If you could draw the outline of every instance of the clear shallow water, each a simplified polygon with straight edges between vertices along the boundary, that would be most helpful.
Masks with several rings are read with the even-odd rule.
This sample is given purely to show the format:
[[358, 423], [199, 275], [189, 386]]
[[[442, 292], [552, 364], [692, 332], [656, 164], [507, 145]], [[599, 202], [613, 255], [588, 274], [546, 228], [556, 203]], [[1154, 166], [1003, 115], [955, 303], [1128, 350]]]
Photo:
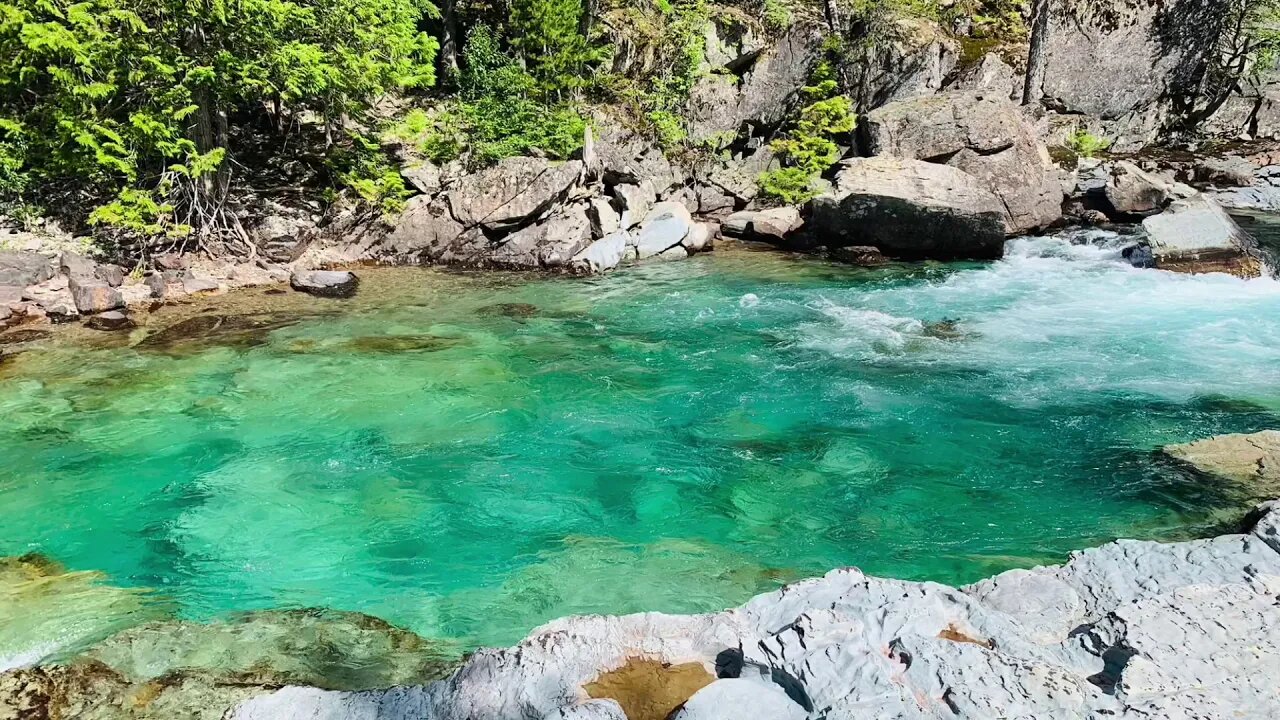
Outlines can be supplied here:
[[200, 619], [246, 609], [319, 606], [361, 611], [460, 645], [511, 643], [548, 618], [579, 612], [702, 611], [727, 607], [783, 582], [849, 564], [880, 575], [961, 583], [1013, 567], [1060, 561], [1069, 551], [1121, 536], [1165, 538], [1205, 528], [1245, 506], [1248, 494], [1204, 485], [1160, 462], [1152, 451], [1165, 443], [1280, 425], [1280, 283], [1132, 270], [1119, 263], [1118, 245], [1074, 246], [1060, 239], [1018, 240], [999, 264], [866, 271], [737, 250], [585, 280], [478, 277], [426, 271], [367, 271], [360, 297], [346, 304], [257, 293], [209, 307], [214, 314], [259, 313], [254, 321], [206, 321], [212, 339], [182, 345], [95, 336], [28, 352], [0, 366], [0, 556], [40, 551], [78, 570], [101, 570], [113, 585], [147, 588], [186, 617]]

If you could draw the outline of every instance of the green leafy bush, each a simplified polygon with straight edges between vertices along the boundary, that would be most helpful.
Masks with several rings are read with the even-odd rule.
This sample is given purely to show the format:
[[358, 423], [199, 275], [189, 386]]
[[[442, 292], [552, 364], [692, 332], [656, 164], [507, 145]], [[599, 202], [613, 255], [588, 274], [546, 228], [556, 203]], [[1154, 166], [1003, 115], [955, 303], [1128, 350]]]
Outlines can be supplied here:
[[0, 0], [0, 141], [0, 204], [24, 203], [30, 195], [56, 193], [89, 199], [92, 223], [148, 234], [206, 230], [219, 222], [233, 177], [227, 161], [234, 124], [247, 132], [255, 114], [319, 117], [329, 136], [340, 142], [344, 125], [362, 118], [375, 100], [386, 92], [431, 85], [435, 41], [417, 29], [421, 18], [436, 11], [424, 0], [255, 0], [192, 2], [184, 0]]
[[1111, 145], [1111, 141], [1092, 134], [1085, 129], [1079, 129], [1066, 138], [1066, 147], [1077, 155], [1082, 157], [1091, 158], [1109, 149]]

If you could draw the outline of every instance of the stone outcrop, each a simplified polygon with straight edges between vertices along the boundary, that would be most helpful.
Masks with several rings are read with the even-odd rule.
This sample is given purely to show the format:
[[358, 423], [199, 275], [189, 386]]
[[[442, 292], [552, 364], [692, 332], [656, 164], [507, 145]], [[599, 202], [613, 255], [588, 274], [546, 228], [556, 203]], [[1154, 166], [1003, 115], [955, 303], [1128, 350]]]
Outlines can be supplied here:
[[1273, 717], [1280, 712], [1280, 608], [1273, 599], [1280, 590], [1280, 502], [1259, 507], [1245, 533], [1173, 544], [1121, 541], [1074, 554], [1064, 565], [1010, 571], [964, 588], [874, 578], [848, 568], [756, 597], [739, 608], [709, 615], [677, 616], [650, 613], [620, 617], [587, 616], [553, 621], [512, 649], [477, 651], [454, 676], [435, 684], [359, 693], [292, 687], [246, 701], [227, 714], [228, 720], [350, 720], [586, 718], [617, 720], [635, 682], [673, 672], [714, 675], [715, 682], [687, 683], [677, 695], [689, 694], [674, 717], [690, 720], [731, 717], [858, 719], [863, 718], [1160, 718]]
[[1280, 493], [1280, 431], [1270, 430], [1251, 434], [1232, 434], [1218, 436], [1189, 443], [1166, 446], [1163, 451], [1166, 455], [1191, 466], [1203, 473], [1225, 480], [1256, 498], [1273, 497]]
[[830, 248], [850, 246], [871, 246], [891, 257], [912, 259], [1001, 258], [1005, 235], [1005, 207], [979, 180], [955, 167], [916, 160], [883, 156], [846, 161], [838, 172], [833, 193], [814, 198], [809, 226], [815, 236]]
[[959, 63], [961, 50], [958, 42], [933, 22], [909, 16], [899, 16], [891, 19], [886, 26], [877, 30], [879, 36], [875, 43], [856, 43], [845, 50], [841, 71], [849, 80], [850, 92], [857, 108], [875, 108], [899, 100], [936, 93], [943, 89], [948, 79]]
[[1002, 201], [1005, 211], [1007, 229], [1010, 234], [1019, 234], [1051, 225], [1062, 216], [1063, 179], [1033, 127], [1024, 118], [1018, 106], [1003, 98], [968, 92], [953, 92], [891, 103], [867, 115], [868, 146], [872, 154], [924, 160], [953, 166], [976, 178]]
[[0, 251], [0, 286], [14, 286], [23, 287], [39, 283], [51, 279], [54, 273], [54, 268], [49, 259], [35, 252], [17, 251]]
[[444, 195], [453, 217], [467, 229], [476, 226], [500, 230], [520, 226], [564, 199], [569, 190], [579, 181], [584, 165], [579, 161], [557, 162], [541, 158], [525, 157], [511, 157], [501, 161], [494, 166], [474, 174], [465, 176]]
[[1155, 267], [1171, 271], [1192, 273], [1223, 272], [1246, 278], [1261, 277], [1263, 267], [1255, 240], [1241, 229], [1216, 202], [1206, 196], [1198, 195], [1175, 201], [1162, 213], [1146, 218], [1142, 224], [1148, 238]]
[[295, 290], [320, 297], [339, 298], [346, 298], [354, 296], [358, 288], [359, 282], [357, 276], [348, 271], [307, 271], [293, 273], [290, 278], [290, 284]]
[[1170, 0], [1166, 2], [1093, 2], [1089, 0], [1066, 0], [1053, 4], [1046, 55], [1047, 63], [1044, 91], [1050, 105], [1068, 113], [1089, 115], [1101, 121], [1103, 134], [1114, 141], [1113, 149], [1126, 153], [1154, 141], [1168, 121], [1176, 99], [1195, 90], [1196, 69], [1206, 53], [1212, 51], [1224, 14], [1217, 3], [1194, 0]]

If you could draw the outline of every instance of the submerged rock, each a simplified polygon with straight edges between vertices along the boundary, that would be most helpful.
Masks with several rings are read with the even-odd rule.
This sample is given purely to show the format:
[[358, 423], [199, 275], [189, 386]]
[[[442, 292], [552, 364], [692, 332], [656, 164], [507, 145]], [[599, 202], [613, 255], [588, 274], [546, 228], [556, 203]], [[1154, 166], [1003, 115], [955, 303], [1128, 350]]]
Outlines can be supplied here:
[[146, 336], [135, 346], [141, 349], [180, 353], [198, 350], [217, 345], [240, 347], [251, 347], [265, 343], [270, 333], [299, 322], [303, 316], [284, 313], [266, 313], [241, 315], [201, 315], [185, 319]]
[[716, 678], [700, 662], [670, 664], [634, 657], [618, 668], [604, 673], [583, 687], [588, 696], [594, 699], [612, 699], [620, 706], [628, 720], [664, 720], [696, 693], [714, 682]]
[[118, 588], [107, 584], [105, 576], [98, 572], [69, 571], [42, 555], [30, 554], [19, 557], [0, 558], [0, 671], [66, 659], [114, 633], [141, 622], [165, 616], [167, 608], [143, 590]]
[[[1173, 544], [1121, 541], [1072, 555], [1065, 565], [1011, 571], [964, 588], [870, 577], [848, 568], [758, 596], [736, 609], [704, 615], [679, 616], [650, 613], [619, 617], [583, 616], [549, 622], [513, 649], [477, 651], [450, 679], [431, 685], [355, 694], [293, 687], [247, 701], [228, 714], [228, 720], [376, 718], [382, 720], [437, 719], [617, 718], [610, 706], [589, 706], [588, 697], [624, 694], [600, 691], [601, 680], [635, 676], [638, 660], [658, 668], [701, 666], [690, 675], [721, 677], [686, 700], [683, 718], [799, 717], [782, 698], [804, 708], [804, 716], [841, 720], [868, 718], [1028, 718], [1273, 717], [1280, 713], [1280, 605], [1280, 504], [1260, 506], [1251, 529], [1243, 534]], [[715, 699], [704, 715], [701, 692]], [[726, 716], [726, 708], [751, 708]], [[779, 715], [764, 711], [776, 702]], [[741, 676], [745, 683], [722, 683]]]
[[913, 259], [1001, 258], [1005, 236], [1005, 213], [1001, 201], [972, 176], [954, 167], [910, 159], [876, 157], [847, 161], [837, 175], [834, 192], [813, 199], [811, 224], [814, 234], [832, 247], [869, 246], [880, 249], [887, 256]]
[[357, 276], [348, 271], [306, 271], [293, 273], [290, 278], [290, 284], [295, 290], [320, 297], [335, 298], [348, 298], [354, 296], [359, 284]]
[[223, 683], [270, 686], [302, 684], [338, 690], [361, 690], [427, 682], [445, 676], [455, 662], [431, 643], [417, 635], [370, 616], [354, 613], [310, 609], [251, 612], [212, 622], [166, 621], [149, 623], [120, 632], [91, 650], [84, 656], [112, 669], [131, 683], [147, 682], [181, 673], [206, 675]]
[[1148, 235], [1155, 266], [1160, 269], [1190, 273], [1223, 272], [1245, 278], [1256, 278], [1262, 275], [1262, 265], [1255, 240], [1240, 228], [1215, 201], [1202, 195], [1196, 195], [1190, 198], [1176, 201], [1164, 212], [1143, 220], [1143, 227]]
[[1190, 465], [1203, 473], [1223, 479], [1245, 490], [1255, 498], [1274, 497], [1280, 494], [1280, 431], [1269, 430], [1251, 434], [1231, 434], [1218, 436], [1190, 443], [1166, 446], [1162, 451], [1168, 456]]

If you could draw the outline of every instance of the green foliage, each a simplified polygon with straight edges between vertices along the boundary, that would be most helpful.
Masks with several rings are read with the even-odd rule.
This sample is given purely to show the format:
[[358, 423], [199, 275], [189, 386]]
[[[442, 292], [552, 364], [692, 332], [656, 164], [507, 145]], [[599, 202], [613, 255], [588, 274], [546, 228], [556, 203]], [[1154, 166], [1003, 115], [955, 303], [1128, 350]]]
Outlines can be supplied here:
[[588, 69], [608, 55], [594, 45], [581, 32], [583, 0], [513, 0], [510, 30], [511, 45], [520, 55], [530, 75], [544, 92], [561, 100], [566, 91], [576, 91], [589, 83]]
[[823, 172], [840, 160], [840, 148], [832, 139], [850, 133], [855, 126], [856, 118], [849, 99], [839, 94], [832, 66], [824, 61], [815, 71], [811, 80], [813, 84], [804, 88], [803, 93], [810, 103], [803, 108], [792, 130], [784, 137], [774, 142], [771, 147], [785, 165], [781, 168], [763, 173], [757, 178], [762, 194], [788, 204], [796, 204], [808, 200], [816, 193], [817, 181]]
[[429, 86], [433, 81], [434, 40], [417, 29], [422, 16], [436, 11], [422, 0], [0, 0], [0, 129], [0, 204], [20, 204], [36, 193], [74, 192], [91, 200], [90, 222], [143, 234], [180, 234], [209, 216], [193, 206], [220, 207], [226, 189], [228, 141], [234, 117], [253, 117], [268, 101], [295, 117], [313, 111], [330, 128], [362, 117], [376, 98], [389, 91]]
[[443, 103], [433, 111], [413, 110], [387, 131], [391, 137], [414, 144], [421, 154], [436, 163], [444, 163], [465, 155], [472, 166], [487, 165], [507, 157], [537, 153], [556, 159], [566, 159], [582, 146], [586, 123], [576, 110], [567, 104], [550, 102], [547, 90], [502, 49], [499, 35], [487, 25], [477, 25], [469, 34], [462, 53], [462, 71], [460, 75], [460, 99]]
[[791, 9], [787, 0], [764, 0], [762, 15], [763, 22], [767, 28], [775, 32], [779, 32], [788, 29], [791, 25], [793, 18]]
[[1106, 151], [1111, 145], [1111, 141], [1092, 134], [1087, 130], [1082, 128], [1069, 135], [1066, 139], [1066, 147], [1080, 157], [1092, 158], [1098, 154]]
[[671, 16], [664, 37], [664, 45], [673, 49], [672, 62], [660, 70], [642, 99], [644, 113], [657, 140], [664, 149], [673, 150], [683, 146], [688, 136], [681, 111], [693, 88], [704, 72], [706, 26], [711, 21], [707, 0], [682, 0], [672, 6]]

